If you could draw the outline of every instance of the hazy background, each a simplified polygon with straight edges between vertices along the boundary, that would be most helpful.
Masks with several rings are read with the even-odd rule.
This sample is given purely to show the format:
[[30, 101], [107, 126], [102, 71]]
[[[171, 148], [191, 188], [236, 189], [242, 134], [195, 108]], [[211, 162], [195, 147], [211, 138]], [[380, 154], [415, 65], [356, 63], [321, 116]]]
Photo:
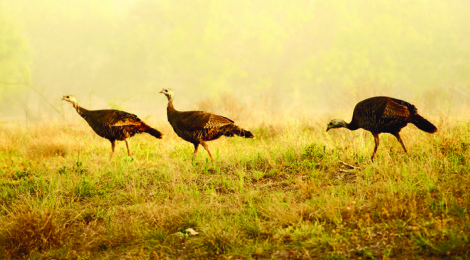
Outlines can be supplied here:
[[200, 107], [201, 101], [216, 100], [223, 103], [233, 98], [242, 107], [276, 115], [282, 113], [316, 115], [342, 110], [351, 114], [355, 103], [370, 95], [388, 95], [414, 102], [425, 115], [459, 111], [470, 104], [470, 1], [466, 0], [393, 0], [261, 0], [251, 1], [217, 0], [82, 0], [78, 1], [40, 0], [0, 0], [0, 122], [34, 122], [48, 120], [68, 120], [74, 112], [70, 105], [60, 100], [63, 95], [74, 94], [82, 106], [89, 109], [117, 108], [132, 112], [147, 120], [166, 120], [166, 98], [157, 92], [164, 88], [172, 88], [176, 94], [175, 105], [177, 109], [188, 110]]

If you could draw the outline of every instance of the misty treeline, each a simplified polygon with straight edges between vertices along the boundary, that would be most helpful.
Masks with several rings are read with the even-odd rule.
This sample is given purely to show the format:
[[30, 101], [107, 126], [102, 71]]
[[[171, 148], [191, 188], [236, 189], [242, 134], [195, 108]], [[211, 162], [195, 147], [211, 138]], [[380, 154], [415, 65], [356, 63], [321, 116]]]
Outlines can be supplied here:
[[[59, 98], [65, 94], [73, 94], [95, 109], [113, 106], [138, 110], [139, 106], [157, 100], [160, 105], [166, 101], [154, 93], [164, 87], [174, 89], [179, 99], [189, 103], [204, 97], [230, 92], [235, 97], [255, 102], [261, 98], [267, 98], [278, 107], [294, 103], [301, 107], [327, 107], [349, 99], [355, 104], [365, 84], [371, 94], [388, 94], [403, 98], [419, 96], [442, 96], [440, 91], [456, 90], [452, 97], [455, 102], [469, 99], [470, 65], [470, 2], [463, 0], [443, 1], [421, 0], [412, 1], [364, 0], [277, 0], [237, 1], [177, 0], [104, 1], [2, 0], [0, 4], [0, 111], [4, 118], [13, 110], [30, 110], [55, 114], [36, 93], [42, 93], [51, 105], [60, 106]], [[192, 105], [184, 103], [188, 109]]]

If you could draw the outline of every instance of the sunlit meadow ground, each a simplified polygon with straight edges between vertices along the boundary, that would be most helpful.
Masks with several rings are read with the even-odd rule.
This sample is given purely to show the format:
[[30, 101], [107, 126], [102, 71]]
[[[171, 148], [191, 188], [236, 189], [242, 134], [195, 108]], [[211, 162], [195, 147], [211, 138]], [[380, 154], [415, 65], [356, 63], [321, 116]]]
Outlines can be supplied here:
[[[470, 188], [470, 122], [448, 118], [429, 118], [440, 130], [434, 135], [427, 134], [410, 125], [401, 132], [408, 151], [407, 155], [393, 136], [383, 133], [375, 162], [369, 160], [374, 145], [372, 135], [364, 130], [351, 132], [345, 129], [335, 129], [325, 133], [329, 118], [300, 117], [291, 119], [254, 121], [237, 119], [237, 123], [255, 134], [256, 139], [224, 138], [209, 143], [216, 162], [211, 163], [202, 147], [195, 161], [191, 160], [193, 146], [176, 136], [167, 122], [149, 123], [166, 134], [162, 141], [144, 133], [128, 140], [134, 158], [128, 158], [124, 142], [118, 142], [114, 158], [109, 161], [110, 142], [94, 134], [84, 120], [65, 119], [63, 123], [22, 126], [6, 124], [0, 126], [0, 258], [71, 259], [236, 258], [264, 258], [285, 259], [320, 258], [324, 259], [365, 258], [423, 259], [449, 257], [459, 259], [470, 259], [470, 222], [469, 218]], [[175, 235], [192, 227], [199, 235]], [[352, 169], [341, 162], [356, 166]]]

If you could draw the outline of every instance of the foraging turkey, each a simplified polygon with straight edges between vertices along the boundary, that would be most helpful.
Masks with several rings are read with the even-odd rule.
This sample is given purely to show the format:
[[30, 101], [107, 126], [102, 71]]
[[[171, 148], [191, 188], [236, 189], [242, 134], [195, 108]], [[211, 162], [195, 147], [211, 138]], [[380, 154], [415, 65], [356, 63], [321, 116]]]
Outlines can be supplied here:
[[162, 139], [162, 133], [146, 124], [133, 114], [118, 110], [109, 109], [105, 110], [88, 110], [79, 106], [75, 97], [71, 95], [67, 95], [61, 99], [71, 103], [79, 115], [83, 117], [94, 131], [100, 136], [107, 139], [111, 142], [112, 148], [110, 159], [112, 158], [115, 146], [115, 141], [118, 140], [125, 141], [128, 154], [131, 157], [128, 145], [127, 138], [134, 136], [136, 134], [145, 132], [159, 139]]
[[160, 93], [164, 94], [168, 99], [168, 103], [167, 112], [168, 120], [176, 133], [179, 137], [193, 144], [195, 149], [194, 151], [193, 160], [195, 158], [197, 153], [199, 144], [203, 146], [208, 153], [213, 162], [213, 158], [206, 142], [217, 139], [222, 136], [232, 137], [236, 135], [247, 138], [254, 138], [254, 134], [235, 125], [233, 121], [225, 117], [202, 111], [176, 111], [173, 105], [174, 94], [171, 89], [163, 89]]
[[423, 131], [430, 133], [436, 132], [437, 128], [427, 120], [418, 114], [415, 106], [405, 101], [389, 97], [380, 96], [366, 99], [358, 103], [355, 107], [352, 120], [348, 125], [344, 120], [336, 119], [332, 120], [327, 126], [327, 130], [334, 128], [339, 128], [343, 127], [353, 131], [362, 128], [371, 132], [375, 140], [375, 147], [371, 159], [373, 161], [379, 142], [379, 133], [389, 133], [395, 136], [402, 146], [405, 152], [407, 151], [399, 133], [403, 127], [405, 127], [409, 122], [413, 124]]

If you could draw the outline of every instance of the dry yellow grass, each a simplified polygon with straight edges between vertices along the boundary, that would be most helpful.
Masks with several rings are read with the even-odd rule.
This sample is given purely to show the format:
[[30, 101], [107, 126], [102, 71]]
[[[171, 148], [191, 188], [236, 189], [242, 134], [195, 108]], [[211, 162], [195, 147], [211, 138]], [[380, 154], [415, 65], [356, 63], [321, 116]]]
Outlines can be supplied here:
[[[110, 142], [95, 135], [86, 123], [33, 125], [28, 128], [12, 125], [0, 125], [0, 245], [0, 256], [7, 258], [83, 258], [104, 259], [127, 258], [278, 258], [397, 258], [470, 257], [470, 223], [469, 219], [470, 185], [470, 123], [449, 118], [429, 118], [440, 130], [431, 136], [410, 125], [402, 131], [402, 137], [410, 152], [404, 153], [394, 137], [383, 134], [375, 163], [369, 161], [373, 146], [373, 136], [362, 130], [351, 132], [345, 129], [325, 132], [329, 118], [298, 117], [263, 119], [256, 122], [238, 120], [237, 124], [253, 132], [258, 139], [225, 138], [209, 143], [216, 163], [211, 163], [204, 150], [192, 161], [192, 145], [178, 138], [167, 122], [150, 123], [165, 134], [163, 141], [144, 134], [128, 139], [134, 158], [127, 158], [124, 143], [118, 142], [114, 159], [108, 160]], [[174, 235], [191, 227], [200, 235]], [[357, 166], [352, 169], [341, 162]]]

